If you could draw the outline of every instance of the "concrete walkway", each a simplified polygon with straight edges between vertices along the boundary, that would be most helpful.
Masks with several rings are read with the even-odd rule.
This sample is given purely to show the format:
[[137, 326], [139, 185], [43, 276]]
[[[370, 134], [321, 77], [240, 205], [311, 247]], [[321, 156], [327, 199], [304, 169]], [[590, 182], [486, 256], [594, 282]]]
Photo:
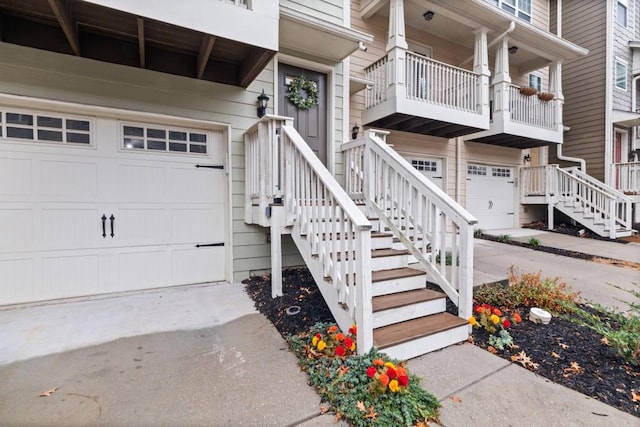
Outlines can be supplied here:
[[[206, 425], [211, 426], [248, 425], [317, 426], [334, 425], [332, 415], [320, 415], [318, 395], [307, 385], [307, 375], [299, 371], [295, 359], [273, 326], [256, 310], [240, 284], [192, 286], [49, 304], [0, 309], [0, 425], [71, 425]], [[640, 419], [551, 382], [472, 345], [461, 344], [408, 361], [411, 371], [424, 377], [423, 386], [442, 401], [442, 426], [485, 426], [506, 425], [531, 426], [639, 426]], [[640, 277], [636, 270], [582, 261], [483, 240], [475, 240], [476, 283], [504, 279], [511, 264], [525, 271], [542, 271], [544, 275], [560, 277], [588, 298], [606, 305], [621, 305], [617, 298], [629, 300], [629, 294], [607, 286], [607, 282], [630, 288]], [[59, 387], [50, 397], [38, 397], [40, 392]]]

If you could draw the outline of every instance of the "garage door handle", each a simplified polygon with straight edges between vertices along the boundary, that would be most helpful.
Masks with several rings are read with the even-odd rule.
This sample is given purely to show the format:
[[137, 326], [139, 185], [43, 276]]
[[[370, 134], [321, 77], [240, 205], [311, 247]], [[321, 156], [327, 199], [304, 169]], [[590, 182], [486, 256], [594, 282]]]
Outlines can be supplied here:
[[113, 214], [109, 217], [110, 222], [111, 232], [110, 236], [113, 238], [115, 234], [114, 233], [114, 224], [115, 218]]
[[202, 168], [219, 169], [224, 169], [224, 166], [222, 165], [204, 165], [196, 164], [195, 167], [198, 168]]
[[489, 203], [488, 209], [492, 209], [493, 205], [493, 201], [490, 200]]
[[107, 219], [106, 215], [103, 214], [102, 218], [101, 216], [102, 224], [102, 234], [103, 238], [106, 238], [106, 219]]
[[223, 241], [222, 243], [218, 243], [202, 244], [196, 244], [195, 246], [196, 248], [205, 247], [217, 247], [224, 246], [224, 245]]

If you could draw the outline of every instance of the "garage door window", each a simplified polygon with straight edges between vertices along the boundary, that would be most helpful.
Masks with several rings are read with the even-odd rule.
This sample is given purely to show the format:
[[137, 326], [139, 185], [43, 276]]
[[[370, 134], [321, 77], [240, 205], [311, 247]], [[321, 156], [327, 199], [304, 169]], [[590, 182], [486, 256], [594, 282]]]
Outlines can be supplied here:
[[494, 168], [496, 167], [492, 168], [492, 176], [495, 177], [504, 177], [508, 178], [511, 177], [511, 170], [507, 168]]
[[200, 131], [184, 129], [166, 128], [153, 125], [129, 124], [122, 125], [122, 147], [127, 150], [140, 150], [157, 152], [159, 151], [179, 153], [207, 154], [207, 134]]
[[468, 165], [467, 174], [469, 175], [482, 176], [486, 176], [487, 174], [487, 169], [485, 166], [473, 165]]
[[433, 161], [425, 160], [412, 160], [411, 162], [413, 167], [418, 170], [421, 171], [433, 172], [437, 172], [437, 162]]
[[88, 118], [68, 117], [47, 113], [14, 111], [8, 110], [0, 112], [0, 136], [5, 136], [16, 140], [79, 145], [91, 145], [91, 120]]

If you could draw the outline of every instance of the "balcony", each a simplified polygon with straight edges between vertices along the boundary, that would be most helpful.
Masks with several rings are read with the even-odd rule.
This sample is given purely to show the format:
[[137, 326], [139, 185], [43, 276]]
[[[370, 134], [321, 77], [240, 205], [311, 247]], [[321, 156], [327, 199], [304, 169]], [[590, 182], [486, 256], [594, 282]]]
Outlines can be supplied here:
[[278, 49], [279, 0], [216, 0], [182, 3], [171, 0], [146, 1], [114, 0], [0, 0], [0, 15], [2, 19], [2, 41], [24, 46], [188, 77], [243, 87], [247, 87], [267, 65]]
[[465, 136], [465, 140], [483, 143], [523, 149], [547, 145], [554, 143], [562, 143], [562, 101], [556, 98], [549, 100], [542, 100], [536, 95], [527, 96], [522, 94], [519, 87], [511, 84], [494, 84], [491, 89], [491, 122], [489, 130], [476, 133]]
[[610, 183], [613, 186], [618, 190], [632, 197], [636, 201], [640, 202], [640, 162], [629, 162], [627, 163], [614, 163], [611, 171], [612, 175]]
[[[368, 126], [450, 138], [489, 128], [489, 113], [482, 108], [483, 91], [482, 82], [486, 76], [412, 53], [400, 48], [395, 49], [365, 69], [365, 79], [373, 82], [371, 90], [366, 91], [363, 121]], [[392, 77], [394, 63], [406, 62], [405, 72], [394, 81]]]

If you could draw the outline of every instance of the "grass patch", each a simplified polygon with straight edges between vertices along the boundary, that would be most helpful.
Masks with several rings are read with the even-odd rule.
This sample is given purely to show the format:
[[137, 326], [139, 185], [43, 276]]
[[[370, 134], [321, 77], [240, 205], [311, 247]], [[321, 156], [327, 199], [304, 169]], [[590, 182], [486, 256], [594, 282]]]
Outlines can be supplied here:
[[287, 341], [292, 352], [297, 356], [301, 368], [309, 374], [310, 383], [320, 395], [323, 402], [322, 411], [334, 411], [337, 419], [344, 419], [354, 426], [369, 426], [374, 425], [385, 426], [398, 425], [411, 426], [437, 420], [440, 405], [436, 397], [426, 391], [419, 386], [420, 379], [406, 370], [404, 363], [391, 359], [385, 354], [373, 349], [366, 355], [336, 356], [334, 351], [324, 346], [319, 350], [318, 344], [335, 326], [328, 324], [318, 323], [309, 332], [288, 337]]
[[534, 247], [536, 247], [540, 246], [540, 240], [534, 237], [532, 237], [528, 240], [528, 244]]

